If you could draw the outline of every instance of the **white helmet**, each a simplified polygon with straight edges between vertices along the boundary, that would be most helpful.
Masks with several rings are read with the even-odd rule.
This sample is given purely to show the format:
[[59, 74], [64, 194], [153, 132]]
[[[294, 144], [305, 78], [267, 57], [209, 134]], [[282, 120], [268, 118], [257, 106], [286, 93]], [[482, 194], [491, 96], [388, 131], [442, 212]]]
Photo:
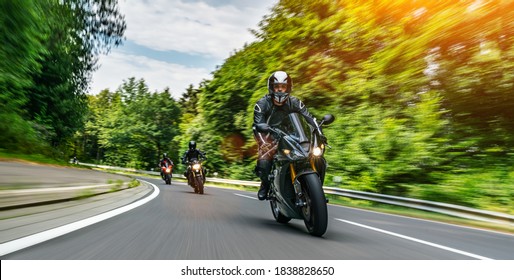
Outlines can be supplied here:
[[[288, 99], [292, 89], [292, 80], [288, 74], [286, 72], [282, 71], [275, 71], [268, 79], [268, 89], [269, 93], [273, 99], [274, 104], [280, 106], [282, 106], [286, 101]], [[285, 92], [275, 92], [274, 87], [275, 84], [286, 84], [287, 88]]]

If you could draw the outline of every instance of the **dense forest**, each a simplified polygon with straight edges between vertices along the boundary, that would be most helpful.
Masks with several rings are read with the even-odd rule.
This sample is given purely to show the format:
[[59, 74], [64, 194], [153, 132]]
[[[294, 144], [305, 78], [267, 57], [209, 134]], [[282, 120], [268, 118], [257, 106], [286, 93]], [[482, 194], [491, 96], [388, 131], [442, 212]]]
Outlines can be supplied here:
[[328, 112], [336, 116], [336, 121], [324, 130], [332, 149], [325, 153], [329, 164], [326, 185], [447, 202], [514, 214], [514, 0], [419, 1], [415, 0], [281, 0], [253, 32], [258, 39], [238, 50], [213, 72], [213, 78], [185, 89], [180, 100], [174, 100], [169, 91], [150, 92], [144, 79], [129, 77], [115, 90], [87, 94], [90, 73], [95, 70], [97, 55], [121, 43], [126, 25], [116, 6], [116, 1], [85, 0], [1, 1], [0, 37], [4, 43], [0, 47], [0, 109], [0, 149], [30, 153], [42, 153], [66, 159], [74, 155], [85, 161], [149, 170], [155, 168], [160, 155], [167, 151], [177, 163], [189, 140], [196, 140], [200, 149], [207, 152], [209, 173], [226, 178], [257, 180], [253, 172], [256, 156], [256, 147], [251, 128], [255, 101], [267, 93], [266, 80], [273, 71], [284, 70], [293, 77], [293, 94], [302, 100], [318, 119]]

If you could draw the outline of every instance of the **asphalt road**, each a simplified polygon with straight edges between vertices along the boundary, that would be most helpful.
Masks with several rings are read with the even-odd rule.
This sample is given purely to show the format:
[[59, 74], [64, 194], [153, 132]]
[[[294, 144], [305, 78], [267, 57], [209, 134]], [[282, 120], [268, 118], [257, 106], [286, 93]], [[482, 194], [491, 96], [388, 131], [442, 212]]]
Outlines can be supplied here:
[[143, 205], [113, 217], [53, 239], [1, 257], [3, 259], [57, 260], [213, 260], [386, 260], [437, 260], [514, 259], [514, 235], [493, 232], [337, 206], [329, 206], [329, 223], [327, 233], [321, 238], [310, 236], [301, 220], [294, 220], [285, 225], [275, 222], [268, 202], [256, 200], [254, 193], [222, 188], [207, 187], [204, 195], [195, 194], [191, 188], [183, 183], [163, 184], [162, 180], [143, 179], [156, 185], [160, 191], [156, 197]]

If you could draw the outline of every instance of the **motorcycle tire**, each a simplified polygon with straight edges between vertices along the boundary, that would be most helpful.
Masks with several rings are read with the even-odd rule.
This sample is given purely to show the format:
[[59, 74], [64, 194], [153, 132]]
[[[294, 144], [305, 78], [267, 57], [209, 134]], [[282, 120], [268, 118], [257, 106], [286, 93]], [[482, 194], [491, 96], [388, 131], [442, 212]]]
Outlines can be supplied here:
[[192, 187], [194, 189], [194, 193], [198, 193], [199, 190], [198, 189], [195, 178], [193, 177], [189, 177], [188, 180], [188, 185]]
[[196, 181], [197, 179], [196, 184], [198, 188], [198, 193], [200, 194], [204, 194], [204, 188], [203, 179], [200, 177], [196, 177], [195, 179]]
[[270, 204], [273, 215], [275, 219], [278, 223], [286, 224], [287, 223], [292, 219], [282, 214], [280, 211], [275, 198], [273, 196], [270, 200]]
[[328, 215], [326, 199], [322, 187], [321, 182], [317, 174], [312, 173], [304, 175], [301, 179], [301, 186], [305, 201], [307, 202], [305, 206], [302, 207], [302, 213], [304, 218], [304, 222], [310, 235], [321, 237], [326, 232], [328, 223]]

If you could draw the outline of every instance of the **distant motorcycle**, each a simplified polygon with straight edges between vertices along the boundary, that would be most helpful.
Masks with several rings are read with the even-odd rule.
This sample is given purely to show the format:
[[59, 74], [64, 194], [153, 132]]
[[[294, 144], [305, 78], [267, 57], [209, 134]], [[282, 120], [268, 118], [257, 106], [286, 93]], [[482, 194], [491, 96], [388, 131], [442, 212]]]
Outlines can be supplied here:
[[171, 181], [173, 168], [173, 165], [168, 162], [165, 162], [163, 166], [161, 166], [161, 169], [162, 177], [166, 184], [171, 185]]
[[205, 175], [205, 171], [202, 165], [202, 161], [197, 159], [192, 159], [192, 160], [188, 162], [188, 165], [186, 173], [187, 175], [188, 185], [192, 187], [193, 188], [195, 193], [204, 194], [204, 186], [206, 178]]
[[321, 236], [326, 232], [328, 221], [327, 201], [322, 187], [324, 181], [326, 166], [326, 161], [323, 157], [327, 142], [321, 131], [321, 126], [332, 123], [335, 119], [333, 115], [325, 115], [322, 121], [315, 127], [310, 126], [303, 117], [295, 113], [290, 113], [278, 127], [271, 127], [265, 123], [255, 125], [258, 132], [273, 133], [278, 144], [278, 151], [274, 158], [270, 176], [270, 185], [268, 197], [275, 220], [280, 223], [287, 223], [292, 219], [303, 219], [309, 233], [314, 236]]

